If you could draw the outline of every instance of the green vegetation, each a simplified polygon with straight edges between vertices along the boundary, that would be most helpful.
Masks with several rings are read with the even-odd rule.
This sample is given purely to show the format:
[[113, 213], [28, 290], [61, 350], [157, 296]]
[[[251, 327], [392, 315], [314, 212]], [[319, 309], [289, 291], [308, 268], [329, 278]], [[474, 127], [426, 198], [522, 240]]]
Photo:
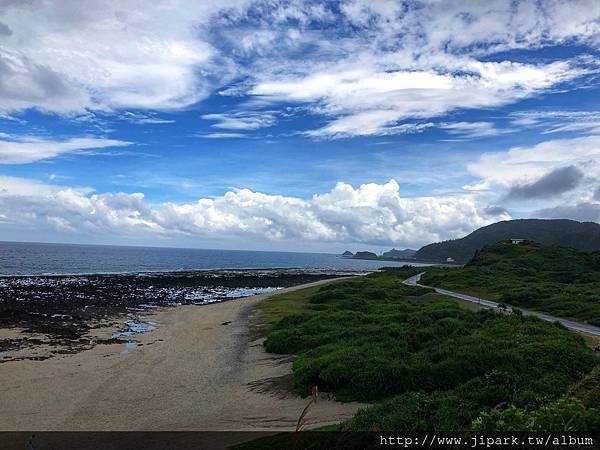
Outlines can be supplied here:
[[600, 409], [592, 407], [586, 407], [577, 399], [570, 397], [565, 397], [533, 410], [518, 408], [513, 405], [503, 411], [482, 413], [474, 422], [472, 427], [474, 431], [529, 431], [535, 432], [556, 431], [591, 431], [596, 432], [600, 427]]
[[565, 246], [587, 251], [600, 250], [600, 225], [592, 222], [580, 222], [563, 219], [552, 220], [530, 219], [518, 219], [520, 220], [503, 221], [481, 228], [460, 239], [451, 240], [427, 245], [418, 250], [414, 256], [417, 260], [444, 261], [449, 257], [453, 258], [457, 263], [466, 263], [472, 258], [476, 251], [487, 245], [493, 244], [499, 241], [511, 239], [526, 239], [541, 243]]
[[468, 264], [461, 268], [432, 268], [427, 270], [421, 281], [424, 284], [467, 293], [475, 292], [479, 295], [512, 306], [547, 312], [558, 317], [570, 318], [600, 326], [600, 252], [582, 252], [571, 248], [530, 243], [515, 244], [500, 242], [483, 248]]
[[[434, 295], [427, 289], [405, 286], [400, 282], [419, 271], [413, 268], [402, 268], [333, 283], [302, 293], [293, 293], [300, 301], [289, 315], [284, 316], [272, 327], [265, 344], [269, 351], [297, 355], [293, 367], [296, 388], [305, 395], [315, 383], [321, 390], [335, 393], [337, 399], [343, 401], [359, 400], [375, 403], [338, 426], [343, 430], [384, 430], [407, 431], [436, 430], [465, 430], [482, 426], [501, 427], [494, 410], [519, 411], [526, 415], [547, 408], [578, 408], [583, 411], [573, 426], [583, 429], [595, 423], [597, 412], [573, 394], [561, 399], [571, 386], [597, 394], [598, 377], [590, 376], [577, 385], [598, 362], [581, 337], [558, 325], [519, 315], [504, 315], [485, 310], [475, 312], [464, 309], [457, 302]], [[275, 320], [293, 299], [279, 296], [266, 301], [262, 311], [271, 311], [270, 320]]]
[[[306, 312], [309, 301], [313, 295], [319, 291], [320, 287], [316, 286], [297, 290], [277, 295], [259, 304], [258, 309], [261, 313], [263, 321], [269, 329], [280, 321], [284, 316], [301, 312]], [[332, 281], [334, 284], [336, 281]]]
[[472, 429], [476, 431], [528, 431], [541, 432], [550, 430], [557, 431], [588, 431], [597, 432], [600, 428], [600, 366], [596, 366], [585, 378], [571, 389], [568, 395], [538, 408], [532, 409], [517, 408], [513, 405], [503, 411], [484, 412], [473, 422]]

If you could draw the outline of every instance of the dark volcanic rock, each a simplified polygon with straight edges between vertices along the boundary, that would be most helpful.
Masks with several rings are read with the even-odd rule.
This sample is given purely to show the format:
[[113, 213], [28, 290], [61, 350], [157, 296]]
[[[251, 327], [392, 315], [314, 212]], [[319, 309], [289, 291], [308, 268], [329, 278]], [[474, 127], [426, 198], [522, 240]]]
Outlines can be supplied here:
[[[0, 278], [0, 328], [22, 328], [28, 333], [47, 336], [45, 344], [64, 346], [73, 351], [89, 348], [97, 343], [120, 342], [118, 338], [102, 341], [85, 338], [91, 330], [119, 324], [127, 317], [131, 318], [141, 311], [147, 312], [157, 307], [187, 304], [201, 304], [251, 295], [265, 288], [281, 288], [336, 277], [342, 274], [296, 270], [223, 270], [217, 271], [105, 275], [51, 276], [20, 276]], [[5, 339], [0, 342], [0, 352], [38, 344], [24, 336], [19, 339]]]

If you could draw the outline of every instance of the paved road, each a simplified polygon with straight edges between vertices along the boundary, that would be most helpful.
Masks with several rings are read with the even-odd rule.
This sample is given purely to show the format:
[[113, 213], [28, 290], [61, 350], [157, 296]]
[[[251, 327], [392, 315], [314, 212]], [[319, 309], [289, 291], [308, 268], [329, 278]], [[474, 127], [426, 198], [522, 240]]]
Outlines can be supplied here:
[[[521, 309], [524, 315], [534, 316], [546, 321], [553, 322], [558, 322], [567, 328], [571, 329], [578, 332], [582, 332], [596, 336], [600, 336], [600, 327], [590, 325], [552, 316], [547, 314], [529, 310]], [[411, 286], [419, 286], [434, 289], [437, 293], [448, 296], [475, 303], [487, 308], [498, 308], [498, 303], [480, 298], [447, 290], [423, 285], [419, 283], [420, 279], [424, 272], [407, 279], [403, 281], [403, 284]], [[506, 310], [511, 311], [510, 307]]]

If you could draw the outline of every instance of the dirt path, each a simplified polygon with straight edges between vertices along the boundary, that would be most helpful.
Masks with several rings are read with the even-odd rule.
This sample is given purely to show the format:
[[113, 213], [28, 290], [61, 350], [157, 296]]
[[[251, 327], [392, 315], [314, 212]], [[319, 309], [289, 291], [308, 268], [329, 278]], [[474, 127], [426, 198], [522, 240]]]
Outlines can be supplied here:
[[[252, 325], [257, 319], [252, 307], [266, 298], [270, 294], [203, 306], [185, 306], [161, 310], [151, 317], [159, 325], [155, 331], [138, 336], [141, 346], [123, 354], [122, 345], [101, 345], [81, 353], [39, 361], [10, 361], [0, 365], [0, 430], [288, 430], [294, 428], [296, 421], [307, 401], [292, 394], [283, 386], [290, 380], [291, 358], [268, 354], [263, 350], [262, 341], [252, 335]], [[310, 412], [308, 423], [313, 425], [337, 422], [352, 415], [360, 405], [339, 403], [322, 398]], [[292, 290], [327, 282], [323, 281], [287, 289]]]

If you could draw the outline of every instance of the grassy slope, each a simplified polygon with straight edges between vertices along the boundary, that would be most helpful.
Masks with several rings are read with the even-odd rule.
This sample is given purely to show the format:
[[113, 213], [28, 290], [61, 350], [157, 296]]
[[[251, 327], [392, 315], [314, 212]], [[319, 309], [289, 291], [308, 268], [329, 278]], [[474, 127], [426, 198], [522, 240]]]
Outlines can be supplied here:
[[[323, 287], [319, 286], [314, 286], [274, 295], [268, 298], [267, 301], [262, 302], [257, 306], [257, 310], [260, 311], [264, 329], [267, 332], [285, 316], [292, 314], [303, 313], [311, 313], [309, 300]], [[354, 279], [354, 277], [342, 278], [328, 280], [327, 285], [343, 282], [346, 283]]]
[[476, 250], [499, 241], [514, 238], [524, 238], [547, 244], [561, 245], [587, 251], [600, 249], [600, 225], [589, 222], [580, 223], [576, 221], [563, 219], [544, 220], [540, 219], [519, 219], [517, 220], [503, 221], [483, 227], [460, 239], [430, 244], [420, 248], [414, 256], [419, 259], [445, 261], [447, 257], [453, 257], [458, 263], [466, 263], [472, 258]]
[[556, 316], [568, 318], [600, 326], [600, 252], [580, 252], [574, 249], [556, 246], [544, 246], [537, 244], [519, 244], [499, 243], [484, 248], [472, 261], [462, 268], [430, 268], [421, 280], [424, 284], [467, 293], [475, 292], [479, 295], [514, 306], [547, 312]]
[[596, 366], [585, 378], [571, 388], [566, 396], [536, 408], [519, 408], [512, 406], [502, 411], [496, 412], [482, 412], [478, 418], [473, 422], [472, 429], [476, 431], [520, 431], [524, 430], [538, 432], [542, 432], [550, 430], [597, 432], [600, 428], [600, 366]]
[[340, 282], [274, 297], [260, 306], [272, 328], [265, 345], [270, 352], [295, 353], [294, 375], [297, 388], [302, 393], [315, 383], [323, 390], [334, 391], [338, 399], [373, 401], [374, 406], [361, 411], [351, 420], [341, 425], [343, 429], [358, 430], [387, 429], [400, 430], [458, 430], [468, 428], [479, 415], [504, 402], [515, 404], [517, 408], [535, 408], [560, 397], [598, 363], [581, 337], [558, 326], [530, 318], [498, 315], [488, 311], [472, 312], [447, 299], [433, 299], [426, 290], [404, 286], [400, 281], [415, 273], [416, 269], [403, 269]]

